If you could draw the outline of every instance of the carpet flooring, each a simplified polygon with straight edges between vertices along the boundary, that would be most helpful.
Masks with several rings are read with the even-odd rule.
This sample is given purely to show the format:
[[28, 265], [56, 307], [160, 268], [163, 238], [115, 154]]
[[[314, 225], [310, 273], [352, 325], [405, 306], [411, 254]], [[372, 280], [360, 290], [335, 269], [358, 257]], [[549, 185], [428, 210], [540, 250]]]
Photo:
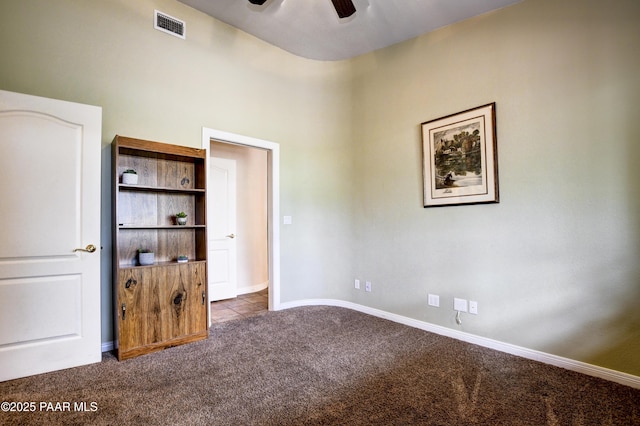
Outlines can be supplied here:
[[[120, 362], [110, 354], [105, 354], [101, 363], [0, 383], [2, 401], [37, 403], [36, 410], [29, 412], [0, 412], [0, 425], [55, 425], [59, 424], [124, 425], [446, 425], [640, 425], [640, 390], [462, 342], [343, 308], [314, 306], [265, 313], [254, 317], [223, 322], [212, 326], [209, 339]], [[70, 410], [47, 411], [42, 403], [70, 403]], [[78, 403], [85, 404], [86, 410], [74, 411]]]

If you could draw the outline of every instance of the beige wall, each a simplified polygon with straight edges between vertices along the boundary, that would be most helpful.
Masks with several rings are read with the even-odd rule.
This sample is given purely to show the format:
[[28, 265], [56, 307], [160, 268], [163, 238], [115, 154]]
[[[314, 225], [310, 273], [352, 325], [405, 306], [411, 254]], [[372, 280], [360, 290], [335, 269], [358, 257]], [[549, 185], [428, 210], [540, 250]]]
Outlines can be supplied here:
[[[640, 55], [636, 54], [640, 36], [640, 3], [636, 1], [528, 0], [514, 6], [442, 29], [416, 39], [353, 60], [355, 169], [357, 277], [373, 282], [373, 293], [353, 290], [350, 300], [436, 324], [554, 354], [640, 375], [640, 268], [640, 119]], [[497, 129], [501, 204], [423, 209], [420, 123], [494, 101], [497, 105]], [[453, 296], [479, 301], [479, 316], [464, 315], [462, 327], [455, 324]], [[440, 294], [442, 308], [427, 308], [427, 293]]]
[[[202, 14], [174, 0], [55, 0], [0, 1], [0, 89], [102, 106], [103, 110], [103, 216], [102, 246], [103, 343], [112, 340], [111, 302], [110, 181], [110, 144], [115, 134], [190, 146], [201, 147], [202, 126], [280, 143], [281, 154], [281, 211], [296, 218], [296, 224], [281, 231], [281, 299], [286, 301], [309, 297], [345, 297], [349, 290], [328, 290], [326, 283], [338, 283], [351, 273], [349, 187], [342, 184], [350, 179], [350, 147], [346, 142], [350, 129], [348, 112], [350, 103], [348, 63], [320, 63], [296, 57]], [[154, 8], [187, 21], [187, 40], [182, 40], [153, 29]], [[324, 267], [328, 252], [332, 268]]]
[[[281, 150], [281, 214], [294, 216], [293, 226], [281, 227], [281, 286], [283, 302], [312, 298], [341, 299], [538, 350], [640, 375], [640, 312], [635, 306], [640, 298], [640, 194], [636, 183], [640, 181], [639, 59], [636, 49], [640, 35], [640, 3], [633, 0], [530, 0], [349, 61], [319, 62], [298, 58], [210, 18], [173, 0], [17, 0], [0, 2], [0, 89], [103, 106], [103, 342], [111, 341], [110, 300], [110, 157], [108, 145], [116, 134], [199, 147], [202, 126], [277, 142]], [[494, 101], [497, 107], [501, 204], [423, 209], [422, 194], [420, 122]], [[154, 8], [187, 21], [187, 41], [153, 30]], [[453, 296], [478, 300], [480, 314], [456, 326], [450, 306]], [[353, 278], [373, 281], [373, 293], [353, 289]], [[441, 295], [442, 308], [427, 307], [427, 292]]]

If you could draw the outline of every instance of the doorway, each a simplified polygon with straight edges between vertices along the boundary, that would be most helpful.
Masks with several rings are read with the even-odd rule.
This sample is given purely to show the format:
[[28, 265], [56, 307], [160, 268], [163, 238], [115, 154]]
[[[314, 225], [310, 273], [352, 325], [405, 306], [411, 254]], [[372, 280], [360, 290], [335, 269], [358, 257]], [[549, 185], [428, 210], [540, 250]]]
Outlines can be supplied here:
[[268, 311], [268, 280], [267, 197], [267, 151], [263, 149], [226, 143], [211, 140], [210, 147], [208, 186], [207, 196], [209, 200], [207, 212], [208, 233], [209, 289], [212, 322], [221, 322], [236, 318], [243, 318]]
[[[215, 146], [232, 145], [237, 148], [257, 149], [266, 154], [266, 239], [268, 274], [267, 288], [269, 310], [279, 310], [280, 304], [279, 225], [279, 147], [277, 143], [207, 128], [203, 128], [202, 145], [207, 151], [207, 160], [210, 161]], [[211, 293], [209, 297], [211, 303]]]

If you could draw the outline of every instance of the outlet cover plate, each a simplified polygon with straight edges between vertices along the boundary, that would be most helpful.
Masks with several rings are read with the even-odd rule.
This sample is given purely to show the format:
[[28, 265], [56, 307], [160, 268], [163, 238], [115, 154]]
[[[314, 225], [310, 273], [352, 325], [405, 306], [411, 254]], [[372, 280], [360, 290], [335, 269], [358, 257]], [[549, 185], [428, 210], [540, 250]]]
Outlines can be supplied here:
[[428, 294], [428, 305], [431, 306], [435, 307], [439, 307], [440, 305], [439, 295], [432, 294]]
[[467, 300], [465, 299], [454, 298], [454, 310], [456, 311], [463, 312], [467, 312]]

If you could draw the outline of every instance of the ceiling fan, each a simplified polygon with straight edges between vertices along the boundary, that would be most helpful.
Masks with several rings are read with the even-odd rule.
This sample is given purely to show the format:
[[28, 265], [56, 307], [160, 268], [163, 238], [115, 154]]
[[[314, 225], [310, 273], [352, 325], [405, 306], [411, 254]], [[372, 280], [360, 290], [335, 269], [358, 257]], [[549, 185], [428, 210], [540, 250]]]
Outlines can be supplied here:
[[[350, 16], [357, 11], [356, 10], [352, 0], [331, 0], [338, 15], [342, 19]], [[262, 5], [268, 0], [249, 0], [250, 3], [257, 5]]]

